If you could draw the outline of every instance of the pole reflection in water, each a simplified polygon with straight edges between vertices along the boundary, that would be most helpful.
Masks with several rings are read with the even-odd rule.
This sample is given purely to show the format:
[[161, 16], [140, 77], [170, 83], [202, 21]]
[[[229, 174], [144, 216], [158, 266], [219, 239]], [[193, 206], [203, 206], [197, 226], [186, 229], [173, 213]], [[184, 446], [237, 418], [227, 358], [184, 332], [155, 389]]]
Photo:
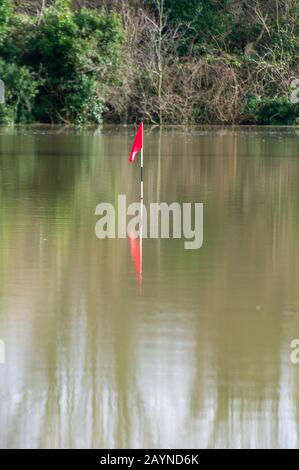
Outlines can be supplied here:
[[140, 290], [141, 292], [142, 284], [142, 230], [139, 239], [132, 237], [134, 236], [129, 236], [130, 250], [130, 252], [132, 260], [134, 266], [138, 284]]

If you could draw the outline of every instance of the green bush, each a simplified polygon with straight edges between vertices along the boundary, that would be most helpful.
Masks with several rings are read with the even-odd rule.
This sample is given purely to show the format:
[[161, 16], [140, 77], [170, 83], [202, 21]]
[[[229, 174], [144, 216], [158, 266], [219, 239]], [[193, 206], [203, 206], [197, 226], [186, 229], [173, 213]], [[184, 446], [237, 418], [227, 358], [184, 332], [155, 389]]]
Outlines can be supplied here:
[[291, 125], [295, 124], [296, 120], [299, 115], [298, 111], [298, 106], [290, 102], [288, 98], [284, 97], [266, 98], [255, 97], [251, 97], [248, 101], [247, 107], [247, 111], [251, 117], [254, 122], [261, 125]]
[[15, 122], [25, 123], [33, 121], [33, 110], [35, 99], [39, 89], [40, 81], [36, 79], [35, 75], [26, 66], [18, 66], [15, 64], [8, 64], [2, 60], [0, 60], [0, 76], [4, 82], [6, 90], [5, 97], [5, 104], [0, 105], [0, 122], [7, 124], [12, 124]]
[[9, 0], [0, 0], [0, 45], [1, 45], [7, 33], [9, 21], [10, 19], [12, 10], [11, 5], [11, 1]]
[[[0, 48], [1, 55], [11, 70], [15, 70], [15, 77], [10, 73], [9, 81], [5, 81], [5, 74], [1, 76], [12, 98], [7, 101], [5, 114], [17, 122], [31, 119], [43, 122], [66, 122], [79, 124], [100, 124], [105, 107], [105, 97], [107, 88], [118, 81], [119, 52], [122, 41], [122, 26], [119, 16], [114, 13], [84, 9], [76, 10], [71, 9], [69, 0], [57, 0], [53, 6], [45, 9], [41, 18], [30, 18], [25, 15], [14, 14], [7, 25], [6, 35]], [[31, 77], [32, 91], [27, 89], [28, 85], [25, 76], [20, 82], [20, 75], [26, 72]], [[21, 108], [19, 102], [23, 103], [23, 97], [29, 95], [30, 106]], [[18, 112], [14, 106], [14, 98], [19, 91]], [[0, 120], [4, 120], [3, 109]], [[23, 85], [24, 89], [19, 88]]]
[[94, 76], [82, 75], [72, 84], [68, 84], [66, 88], [66, 108], [69, 114], [68, 117], [70, 121], [80, 126], [90, 123], [101, 123], [103, 114], [106, 109], [105, 102], [98, 92], [98, 81]]

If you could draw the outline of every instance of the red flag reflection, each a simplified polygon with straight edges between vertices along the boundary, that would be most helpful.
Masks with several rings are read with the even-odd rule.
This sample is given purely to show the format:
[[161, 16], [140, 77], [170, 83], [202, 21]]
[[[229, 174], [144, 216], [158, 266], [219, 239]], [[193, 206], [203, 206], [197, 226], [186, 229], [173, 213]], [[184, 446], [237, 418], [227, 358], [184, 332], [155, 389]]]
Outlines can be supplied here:
[[140, 239], [129, 236], [130, 250], [131, 258], [134, 265], [138, 283], [139, 287], [140, 288], [141, 288], [142, 280], [142, 254], [141, 243]]

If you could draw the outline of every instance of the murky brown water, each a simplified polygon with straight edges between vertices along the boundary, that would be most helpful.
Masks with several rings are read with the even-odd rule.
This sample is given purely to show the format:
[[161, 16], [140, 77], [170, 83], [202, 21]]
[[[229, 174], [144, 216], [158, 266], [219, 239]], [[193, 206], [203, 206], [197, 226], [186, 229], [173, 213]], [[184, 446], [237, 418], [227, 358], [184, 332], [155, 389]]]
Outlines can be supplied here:
[[129, 202], [139, 198], [139, 165], [126, 162], [134, 130], [112, 128], [99, 133], [77, 134], [61, 130], [0, 132], [0, 337], [6, 346], [6, 363], [0, 366], [0, 447], [7, 447], [280, 447], [299, 447], [299, 367], [290, 363], [290, 341], [299, 337], [299, 133], [294, 129], [231, 129], [147, 130], [145, 137], [145, 202], [204, 202], [204, 246], [198, 251], [184, 250], [182, 240], [143, 240], [143, 285], [140, 293], [128, 240], [98, 240], [95, 235], [95, 206], [102, 201], [116, 203], [118, 194], [126, 194]]

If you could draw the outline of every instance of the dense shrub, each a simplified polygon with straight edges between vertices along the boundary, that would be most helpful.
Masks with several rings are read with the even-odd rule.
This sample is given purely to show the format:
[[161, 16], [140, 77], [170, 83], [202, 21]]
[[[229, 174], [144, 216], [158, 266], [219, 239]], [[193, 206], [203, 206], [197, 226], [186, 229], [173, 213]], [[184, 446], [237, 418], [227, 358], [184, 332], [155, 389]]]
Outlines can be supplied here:
[[33, 121], [33, 109], [36, 96], [38, 92], [39, 85], [41, 81], [37, 80], [34, 74], [26, 66], [18, 66], [15, 64], [9, 64], [0, 59], [0, 76], [4, 82], [6, 87], [5, 104], [0, 105], [0, 122], [7, 124], [13, 124], [14, 122], [27, 123]]
[[[107, 14], [103, 11], [96, 12], [87, 9], [71, 10], [70, 0], [57, 0], [54, 6], [45, 9], [39, 18], [15, 14], [9, 23], [1, 49], [2, 56], [9, 66], [9, 70], [15, 70], [16, 74], [9, 74], [9, 81], [5, 81], [6, 73], [2, 76], [10, 93], [6, 106], [6, 111], [18, 121], [31, 119], [46, 122], [72, 122], [80, 125], [92, 123], [100, 124], [105, 107], [105, 96], [107, 88], [117, 82], [117, 76], [120, 47], [122, 39], [122, 29], [120, 19], [115, 13]], [[25, 114], [25, 108], [15, 110], [17, 101], [19, 108], [23, 96], [28, 95], [30, 106]], [[20, 81], [19, 75], [26, 72], [31, 78], [32, 90], [28, 91], [26, 80]], [[23, 82], [25, 89], [20, 89]]]
[[276, 97], [272, 98], [270, 97], [262, 99], [259, 97], [253, 97], [249, 99], [247, 108], [250, 116], [252, 116], [252, 120], [258, 124], [263, 125], [290, 125], [294, 124], [299, 116], [299, 108], [296, 104], [291, 103], [289, 99], [285, 97]]
[[9, 22], [11, 15], [12, 10], [11, 5], [11, 1], [9, 0], [0, 0], [0, 45], [1, 45], [7, 33]]

